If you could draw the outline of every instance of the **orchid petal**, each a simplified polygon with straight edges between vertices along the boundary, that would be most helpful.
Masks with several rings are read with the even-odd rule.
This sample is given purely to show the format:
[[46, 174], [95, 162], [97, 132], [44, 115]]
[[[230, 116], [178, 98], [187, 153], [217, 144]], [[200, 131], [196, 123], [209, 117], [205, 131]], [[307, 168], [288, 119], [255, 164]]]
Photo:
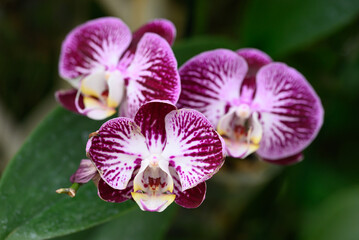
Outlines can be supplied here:
[[169, 164], [174, 167], [180, 179], [182, 188], [181, 191], [185, 191], [210, 178], [222, 165], [224, 161], [224, 147], [221, 138], [214, 129], [209, 121], [200, 113], [194, 110], [182, 109], [181, 110], [173, 111], [168, 114], [165, 119], [167, 140], [167, 143], [163, 152], [162, 155], [165, 159], [169, 159]]
[[186, 208], [196, 208], [200, 206], [204, 200], [205, 199], [206, 189], [206, 184], [207, 183], [203, 182], [196, 186], [187, 190], [182, 192], [182, 191], [175, 192], [176, 195], [175, 202], [179, 205]]
[[146, 32], [147, 33], [153, 33], [157, 34], [161, 37], [163, 38], [171, 45], [173, 44], [176, 34], [176, 29], [174, 25], [171, 21], [164, 19], [156, 19], [152, 21], [147, 23], [134, 32], [132, 41], [129, 47], [125, 53], [124, 53], [122, 58], [119, 64], [119, 69], [125, 69], [128, 67], [132, 60], [136, 51], [139, 42]]
[[86, 152], [95, 164], [101, 176], [108, 185], [115, 189], [122, 190], [126, 188], [128, 183], [135, 168], [140, 166], [142, 159], [149, 154], [145, 141], [145, 139], [141, 133], [139, 128], [134, 121], [126, 118], [115, 118], [104, 123], [96, 134], [91, 138], [89, 140], [86, 147]]
[[272, 163], [280, 165], [290, 165], [295, 164], [302, 161], [304, 157], [302, 153], [301, 152], [299, 153], [285, 158], [279, 159], [277, 159], [274, 161], [268, 159], [262, 158], [262, 160]]
[[93, 179], [97, 173], [97, 170], [91, 160], [87, 159], [82, 159], [80, 163], [79, 167], [74, 174], [70, 177], [70, 181], [73, 183], [86, 183]]
[[153, 33], [157, 34], [161, 37], [163, 38], [171, 45], [173, 44], [176, 34], [176, 29], [174, 25], [171, 21], [164, 19], [156, 19], [150, 22], [149, 22], [141, 27], [133, 33], [133, 38], [131, 43], [129, 47], [125, 53], [123, 55], [119, 64], [119, 69], [126, 69], [130, 64], [133, 58], [137, 48], [139, 42], [146, 32], [147, 33]]
[[[78, 90], [76, 89], [72, 89], [68, 90], [61, 90], [56, 92], [55, 95], [56, 100], [65, 108], [73, 112], [81, 114], [76, 106], [75, 101]], [[79, 95], [78, 104], [81, 109], [83, 109], [84, 108], [83, 97], [82, 95]]]
[[240, 96], [240, 102], [250, 104], [252, 101], [255, 95], [256, 91], [256, 75], [259, 69], [263, 66], [272, 62], [272, 59], [265, 53], [257, 49], [251, 48], [244, 48], [236, 51], [238, 55], [242, 56], [246, 61], [248, 65], [248, 71], [244, 80], [241, 87]]
[[110, 69], [117, 66], [118, 61], [123, 52], [129, 45], [131, 41], [131, 33], [128, 27], [120, 19], [112, 17], [106, 17], [89, 21], [73, 29], [67, 36], [62, 45], [59, 64], [60, 75], [66, 79], [72, 79], [89, 74], [99, 69], [109, 68]]
[[176, 34], [176, 29], [173, 23], [170, 21], [166, 19], [156, 19], [154, 20], [149, 22], [142, 26], [137, 30], [133, 33], [133, 40], [132, 40], [130, 48], [134, 46], [133, 53], [134, 51], [136, 46], [145, 33], [151, 32], [157, 34], [163, 38], [171, 45], [173, 44]]
[[239, 97], [240, 86], [246, 74], [248, 68], [245, 60], [233, 51], [222, 49], [217, 49], [219, 50], [208, 51], [194, 57], [185, 63], [179, 70], [182, 85], [182, 89], [178, 105], [180, 107], [192, 108], [201, 112], [209, 119], [213, 126], [217, 126], [220, 117], [225, 114], [227, 105]]
[[174, 194], [176, 195], [175, 202], [179, 205], [186, 208], [196, 208], [201, 205], [205, 198], [206, 190], [206, 183], [204, 182], [200, 183], [196, 186], [185, 191], [181, 191], [181, 185], [180, 180], [177, 174], [173, 168], [170, 169], [170, 170], [174, 180]]
[[166, 143], [166, 135], [165, 124], [164, 120], [166, 115], [170, 112], [177, 109], [174, 105], [169, 102], [163, 101], [155, 100], [141, 106], [134, 119], [136, 123], [141, 129], [142, 134], [145, 136], [147, 145], [151, 152], [152, 153], [161, 153], [163, 150]]
[[146, 102], [154, 99], [167, 100], [173, 103], [177, 102], [180, 91], [180, 82], [177, 67], [177, 62], [170, 46], [165, 40], [156, 34], [152, 33], [146, 33], [139, 42], [133, 61], [127, 70], [128, 85], [127, 88], [127, 101], [121, 105], [121, 110], [122, 116], [133, 117], [141, 105]]
[[248, 71], [246, 77], [250, 77], [255, 76], [259, 69], [263, 66], [268, 64], [272, 62], [272, 60], [270, 56], [263, 52], [257, 49], [251, 48], [243, 48], [236, 51], [236, 52], [245, 59], [248, 65]]
[[296, 70], [281, 63], [270, 63], [260, 69], [257, 75], [257, 90], [253, 105], [261, 113], [260, 121], [263, 126], [263, 136], [257, 153], [263, 158], [274, 161], [277, 159], [285, 158], [300, 152], [311, 143], [319, 131], [323, 121], [323, 110], [320, 99], [305, 78]]
[[131, 180], [128, 185], [125, 189], [121, 190], [115, 189], [110, 186], [102, 179], [100, 179], [98, 186], [98, 196], [103, 200], [109, 202], [113, 202], [120, 203], [125, 201], [131, 198], [131, 192], [133, 188], [133, 185]]

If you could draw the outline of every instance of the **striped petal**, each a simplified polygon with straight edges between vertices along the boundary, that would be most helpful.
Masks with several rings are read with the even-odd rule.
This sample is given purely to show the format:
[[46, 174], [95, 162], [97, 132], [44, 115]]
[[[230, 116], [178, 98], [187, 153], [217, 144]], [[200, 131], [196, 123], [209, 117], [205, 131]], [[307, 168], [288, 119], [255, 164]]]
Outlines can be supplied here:
[[261, 115], [260, 120], [263, 126], [263, 136], [258, 153], [261, 157], [273, 161], [291, 156], [299, 153], [312, 142], [321, 127], [323, 120], [323, 110], [321, 102], [319, 98], [311, 86], [303, 76], [296, 70], [281, 63], [270, 63], [260, 69], [257, 75], [257, 88], [253, 106], [256, 106]]
[[147, 33], [153, 33], [157, 34], [161, 37], [163, 38], [171, 45], [173, 44], [176, 34], [176, 29], [174, 25], [171, 21], [164, 19], [155, 19], [155, 20], [148, 22], [133, 33], [133, 38], [131, 43], [129, 47], [124, 54], [119, 64], [119, 69], [125, 69], [128, 67], [132, 60], [136, 51], [139, 42], [146, 32]]
[[201, 205], [205, 198], [206, 190], [206, 183], [204, 182], [201, 183], [196, 186], [185, 191], [181, 191], [181, 183], [179, 178], [176, 172], [173, 168], [170, 168], [171, 173], [173, 177], [174, 183], [174, 194], [176, 195], [175, 202], [179, 205], [186, 208], [196, 208]]
[[158, 35], [153, 33], [146, 33], [139, 42], [134, 58], [125, 75], [128, 81], [127, 92], [127, 99], [121, 106], [121, 116], [134, 117], [137, 111], [142, 104], [148, 101], [156, 99], [163, 100], [167, 100], [173, 103], [177, 102], [180, 91], [180, 82], [177, 67], [177, 62], [170, 46], [165, 40]]
[[100, 69], [103, 70], [111, 69], [117, 66], [120, 57], [130, 44], [131, 40], [131, 33], [128, 27], [120, 19], [112, 17], [106, 17], [89, 21], [73, 29], [67, 36], [62, 45], [59, 64], [60, 75], [66, 79], [74, 79], [91, 73]]
[[104, 123], [101, 127], [88, 142], [86, 148], [86, 152], [95, 164], [103, 180], [111, 187], [115, 189], [122, 190], [126, 188], [135, 168], [140, 166], [143, 158], [149, 155], [144, 136], [140, 133], [140, 128], [136, 125], [134, 121], [126, 118], [115, 118]]
[[222, 49], [217, 49], [219, 50], [208, 51], [194, 57], [188, 61], [181, 67], [179, 71], [181, 79], [182, 89], [178, 105], [181, 109], [182, 107], [191, 108], [200, 111], [209, 119], [213, 126], [217, 125], [219, 120], [227, 111], [226, 107], [239, 99], [240, 87], [248, 68], [245, 60], [233, 51]]
[[158, 154], [162, 152], [166, 143], [165, 117], [168, 113], [177, 109], [174, 105], [169, 102], [155, 100], [141, 106], [134, 119], [136, 123], [141, 129], [142, 134], [145, 136], [147, 146], [151, 153], [156, 153]]
[[176, 191], [175, 194], [176, 195], [175, 202], [179, 205], [186, 208], [196, 208], [200, 206], [204, 200], [205, 199], [206, 189], [206, 184], [207, 183], [203, 182], [196, 186], [185, 191]]
[[214, 129], [209, 121], [200, 113], [194, 110], [183, 109], [168, 113], [165, 119], [167, 139], [167, 143], [162, 155], [165, 159], [169, 159], [169, 163], [176, 171], [179, 177], [181, 184], [181, 191], [185, 191], [210, 178], [222, 165], [224, 161], [224, 149], [223, 142], [221, 138]]
[[110, 186], [102, 179], [101, 178], [98, 184], [98, 194], [101, 199], [108, 202], [113, 202], [120, 203], [125, 201], [131, 199], [131, 192], [133, 189], [133, 181], [130, 181], [128, 185], [125, 189], [121, 190], [115, 189]]

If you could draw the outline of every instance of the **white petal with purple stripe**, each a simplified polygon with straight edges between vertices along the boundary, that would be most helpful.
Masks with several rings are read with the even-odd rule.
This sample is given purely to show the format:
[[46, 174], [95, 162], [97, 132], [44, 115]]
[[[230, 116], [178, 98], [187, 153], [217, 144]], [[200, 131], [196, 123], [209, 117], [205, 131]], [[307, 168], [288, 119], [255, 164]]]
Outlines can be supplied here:
[[157, 153], [157, 154], [162, 153], [166, 143], [165, 117], [171, 111], [178, 109], [174, 105], [166, 101], [154, 100], [141, 106], [134, 119], [136, 123], [141, 129], [142, 134], [146, 137], [146, 143], [149, 150], [152, 154]]
[[181, 192], [191, 188], [208, 179], [222, 166], [224, 159], [224, 155], [223, 144], [221, 138], [213, 128], [208, 120], [200, 113], [194, 110], [181, 109], [183, 110], [172, 111], [168, 114], [165, 120], [166, 127], [167, 143], [162, 155], [165, 159], [169, 159], [169, 163], [176, 171], [180, 179], [182, 188]]
[[88, 75], [97, 70], [106, 68], [110, 70], [117, 66], [120, 57], [130, 44], [132, 36], [128, 27], [120, 19], [112, 17], [107, 17], [89, 21], [77, 27], [68, 34], [62, 45], [59, 65], [60, 75], [66, 79], [73, 79], [82, 76]]
[[176, 103], [178, 99], [180, 91], [180, 82], [177, 67], [177, 62], [170, 46], [166, 41], [158, 35], [153, 33], [146, 33], [139, 42], [137, 48], [133, 61], [125, 73], [125, 77], [128, 81], [127, 90], [127, 100], [121, 106], [121, 112], [124, 116], [132, 118], [142, 104], [148, 101], [156, 99], [163, 100], [167, 100], [173, 103]]
[[261, 68], [257, 75], [257, 88], [253, 106], [254, 105], [260, 113], [260, 121], [263, 126], [263, 137], [260, 143], [260, 147], [258, 150], [259, 155], [269, 160], [285, 158], [298, 153], [311, 143], [317, 134], [323, 122], [323, 109], [319, 98], [313, 89], [304, 77], [296, 70], [281, 63], [271, 63]]
[[143, 158], [147, 157], [149, 154], [144, 136], [140, 133], [140, 128], [136, 125], [134, 121], [126, 118], [115, 118], [103, 124], [97, 134], [90, 139], [89, 139], [86, 149], [89, 156], [95, 164], [103, 180], [111, 187], [115, 189], [121, 190], [126, 188], [134, 169], [140, 165]]
[[179, 205], [186, 208], [195, 208], [201, 205], [205, 198], [206, 190], [206, 182], [199, 183], [198, 185], [185, 191], [182, 191], [181, 183], [177, 173], [175, 169], [171, 167], [170, 170], [171, 174], [173, 178], [174, 186], [174, 194], [176, 195], [175, 202]]

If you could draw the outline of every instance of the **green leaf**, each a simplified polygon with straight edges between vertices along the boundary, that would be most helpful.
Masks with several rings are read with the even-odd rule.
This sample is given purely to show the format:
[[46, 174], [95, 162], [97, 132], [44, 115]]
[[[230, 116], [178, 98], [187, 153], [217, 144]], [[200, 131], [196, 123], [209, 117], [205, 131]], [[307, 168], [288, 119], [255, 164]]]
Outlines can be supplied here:
[[72, 199], [67, 196], [55, 194], [55, 190], [61, 187], [66, 187], [70, 185], [69, 178], [77, 168], [81, 159], [85, 157], [85, 146], [89, 133], [97, 130], [103, 122], [94, 121], [82, 116], [76, 115], [61, 108], [58, 108], [48, 116], [27, 140], [21, 149], [7, 167], [0, 182], [0, 239], [41, 239], [54, 237], [82, 230], [109, 220], [137, 207], [133, 202], [129, 201], [119, 204], [108, 203], [99, 199], [95, 186], [89, 183], [80, 188], [76, 197]]
[[164, 237], [168, 230], [174, 216], [178, 209], [176, 205], [172, 204], [163, 213], [149, 212], [144, 212], [137, 208], [124, 213], [121, 217], [96, 227], [67, 236], [56, 238], [56, 240], [76, 240], [80, 239], [93, 240], [111, 240], [116, 239], [127, 240], [140, 240], [145, 238], [146, 240], [165, 239]]
[[179, 67], [186, 61], [196, 55], [205, 51], [221, 48], [225, 48], [234, 50], [236, 48], [236, 44], [226, 38], [210, 36], [204, 36], [202, 37], [198, 37], [185, 40], [179, 42], [174, 45], [173, 50], [177, 59]]
[[314, 210], [304, 219], [304, 223], [300, 233], [302, 233], [301, 240], [354, 240], [358, 239], [359, 233], [358, 223], [359, 221], [359, 187], [353, 187], [343, 191], [338, 192], [331, 197], [325, 200], [318, 208]]
[[283, 55], [291, 51], [320, 39], [334, 32], [344, 25], [349, 23], [357, 17], [359, 12], [359, 1], [355, 0], [293, 0], [289, 1], [277, 0], [270, 0], [266, 1], [256, 0], [250, 1], [245, 16], [242, 20], [242, 28], [240, 28], [240, 38], [244, 46], [257, 47], [267, 52], [273, 56]]

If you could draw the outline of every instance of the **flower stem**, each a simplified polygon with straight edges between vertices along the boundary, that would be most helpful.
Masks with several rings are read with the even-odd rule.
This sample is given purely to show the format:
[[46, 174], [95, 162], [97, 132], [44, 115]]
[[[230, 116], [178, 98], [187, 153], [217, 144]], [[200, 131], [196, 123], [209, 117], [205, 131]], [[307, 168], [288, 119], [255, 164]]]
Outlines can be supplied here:
[[56, 190], [57, 193], [60, 194], [66, 194], [70, 196], [71, 197], [75, 197], [76, 193], [80, 186], [80, 184], [78, 183], [74, 183], [68, 188], [61, 188]]

